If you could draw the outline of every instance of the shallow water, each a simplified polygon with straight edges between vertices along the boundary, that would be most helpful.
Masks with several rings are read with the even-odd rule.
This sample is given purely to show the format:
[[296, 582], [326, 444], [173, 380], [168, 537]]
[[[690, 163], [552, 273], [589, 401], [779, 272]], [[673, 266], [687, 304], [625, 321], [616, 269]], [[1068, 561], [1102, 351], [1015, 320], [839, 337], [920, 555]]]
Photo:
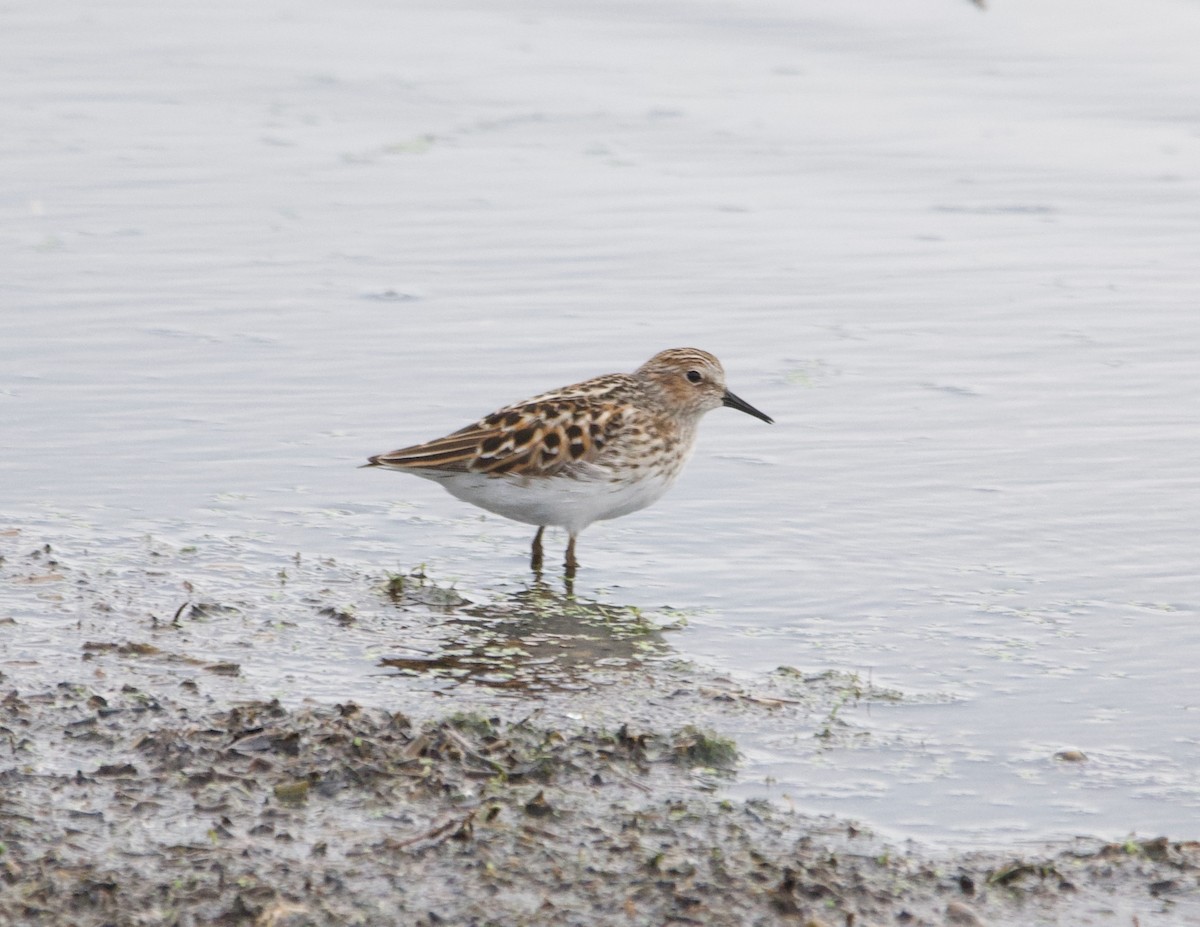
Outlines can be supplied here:
[[[1196, 289], [1200, 6], [1184, 3], [996, 2], [987, 13], [956, 2], [752, 3], [597, 5], [567, 12], [548, 4], [212, 4], [185, 10], [131, 2], [21, 6], [0, 13], [3, 247], [0, 324], [0, 505], [8, 522], [64, 547], [121, 547], [144, 535], [170, 549], [228, 547], [229, 559], [201, 557], [197, 576], [263, 575], [294, 550], [381, 573], [420, 565], [476, 601], [523, 586], [529, 531], [467, 508], [425, 482], [353, 468], [364, 456], [457, 428], [499, 404], [596, 373], [632, 368], [661, 347], [690, 344], [717, 352], [736, 392], [777, 419], [774, 427], [724, 410], [708, 417], [696, 456], [673, 493], [649, 511], [589, 530], [581, 540], [580, 596], [655, 613], [678, 608], [689, 624], [667, 636], [675, 651], [749, 681], [780, 665], [853, 671], [906, 697], [843, 710], [867, 735], [817, 754], [747, 722], [743, 792], [765, 793], [937, 843], [997, 843], [1069, 834], [1198, 836], [1200, 746], [1195, 526], [1200, 520]], [[359, 679], [380, 653], [324, 624], [310, 631], [339, 656], [314, 672], [310, 652], [261, 664], [253, 685], [386, 701], [390, 686]], [[1086, 764], [1055, 762], [1064, 748], [1082, 749]]]

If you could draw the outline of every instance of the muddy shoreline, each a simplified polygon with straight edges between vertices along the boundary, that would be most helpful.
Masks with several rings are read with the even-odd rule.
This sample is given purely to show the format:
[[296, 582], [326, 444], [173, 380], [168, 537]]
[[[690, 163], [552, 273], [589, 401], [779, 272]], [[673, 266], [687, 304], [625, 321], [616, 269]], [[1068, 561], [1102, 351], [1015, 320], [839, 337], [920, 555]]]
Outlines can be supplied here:
[[[736, 745], [726, 736], [745, 712], [767, 714], [815, 739], [845, 736], [831, 708], [846, 698], [890, 698], [853, 680], [780, 671], [748, 688], [672, 658], [657, 625], [643, 616], [534, 587], [484, 610], [416, 573], [332, 583], [329, 563], [313, 578], [296, 564], [290, 573], [297, 622], [324, 629], [369, 623], [369, 609], [344, 606], [361, 595], [424, 628], [422, 648], [373, 656], [376, 668], [399, 676], [394, 706], [257, 693], [251, 663], [273, 641], [252, 624], [255, 602], [203, 591], [211, 573], [192, 551], [102, 555], [79, 549], [68, 555], [25, 531], [6, 534], [0, 631], [7, 643], [0, 683], [0, 925], [351, 924], [813, 924], [1200, 924], [1200, 844], [1159, 839], [1113, 844], [1084, 840], [1035, 852], [934, 854], [889, 844], [858, 824], [720, 796], [719, 786], [737, 775]], [[229, 622], [250, 638], [239, 663], [217, 644], [233, 632]], [[35, 644], [45, 618], [64, 656], [53, 662]], [[427, 638], [430, 623], [446, 630], [439, 647]], [[174, 610], [148, 604], [170, 599], [183, 598]]]

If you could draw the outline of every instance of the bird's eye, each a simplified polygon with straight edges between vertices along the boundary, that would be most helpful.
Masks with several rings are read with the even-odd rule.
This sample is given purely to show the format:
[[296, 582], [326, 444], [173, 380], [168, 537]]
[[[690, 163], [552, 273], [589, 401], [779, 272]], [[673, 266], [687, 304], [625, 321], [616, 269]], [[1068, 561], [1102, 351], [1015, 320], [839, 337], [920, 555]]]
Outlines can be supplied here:
[[688, 381], [694, 384], [701, 382], [703, 378], [700, 372], [693, 370], [689, 370], [686, 375]]

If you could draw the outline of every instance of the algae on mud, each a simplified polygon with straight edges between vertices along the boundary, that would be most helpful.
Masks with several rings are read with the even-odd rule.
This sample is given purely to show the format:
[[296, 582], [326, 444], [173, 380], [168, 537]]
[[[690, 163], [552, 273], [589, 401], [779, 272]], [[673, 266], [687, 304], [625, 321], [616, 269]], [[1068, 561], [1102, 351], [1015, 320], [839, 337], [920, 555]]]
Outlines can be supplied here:
[[[274, 561], [230, 571], [230, 544], [219, 545], [218, 569], [202, 544], [176, 550], [145, 540], [96, 552], [57, 542], [6, 554], [0, 713], [0, 922], [26, 925], [355, 924], [872, 924], [1181, 923], [1196, 919], [1200, 849], [1191, 842], [1081, 843], [1028, 856], [922, 854], [911, 846], [897, 849], [853, 824], [707, 793], [734, 774], [738, 748], [726, 734], [750, 715], [790, 731], [816, 751], [867, 735], [839, 715], [848, 701], [903, 697], [838, 675], [782, 670], [748, 689], [672, 656], [662, 625], [634, 610], [577, 599], [537, 585], [480, 606], [414, 572], [390, 587], [328, 561], [292, 557], [286, 570]], [[367, 707], [311, 689], [265, 700], [257, 692], [292, 679], [263, 671], [319, 633], [318, 648], [363, 646], [377, 703]], [[397, 677], [396, 643], [419, 637], [428, 667], [412, 663]], [[451, 658], [467, 671], [442, 673]]]
[[[787, 814], [760, 802], [735, 803], [703, 797], [678, 770], [679, 741], [651, 732], [552, 729], [534, 724], [468, 716], [417, 725], [400, 714], [346, 704], [289, 710], [273, 701], [202, 710], [130, 687], [104, 691], [65, 683], [45, 692], [10, 692], [0, 703], [0, 722], [15, 763], [1, 772], [0, 922], [40, 925], [254, 924], [259, 925], [475, 924], [590, 925], [598, 924], [827, 925], [986, 923], [1150, 924], [1195, 910], [1200, 845], [1157, 842], [1077, 848], [1033, 860], [975, 856], [940, 861], [890, 849], [854, 825]], [[50, 751], [78, 765], [74, 773], [44, 769]]]

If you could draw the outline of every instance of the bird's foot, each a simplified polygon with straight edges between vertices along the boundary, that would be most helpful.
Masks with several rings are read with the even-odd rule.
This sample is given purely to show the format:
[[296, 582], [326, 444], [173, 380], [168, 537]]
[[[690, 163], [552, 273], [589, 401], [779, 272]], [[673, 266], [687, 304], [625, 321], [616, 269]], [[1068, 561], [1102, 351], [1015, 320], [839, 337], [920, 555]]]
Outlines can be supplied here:
[[569, 540], [566, 552], [566, 556], [564, 564], [566, 578], [573, 579], [579, 565], [575, 552], [575, 537], [572, 535]]
[[531, 554], [530, 567], [533, 572], [540, 575], [543, 567], [544, 557], [542, 541], [544, 530], [544, 526], [539, 528], [533, 540]]

